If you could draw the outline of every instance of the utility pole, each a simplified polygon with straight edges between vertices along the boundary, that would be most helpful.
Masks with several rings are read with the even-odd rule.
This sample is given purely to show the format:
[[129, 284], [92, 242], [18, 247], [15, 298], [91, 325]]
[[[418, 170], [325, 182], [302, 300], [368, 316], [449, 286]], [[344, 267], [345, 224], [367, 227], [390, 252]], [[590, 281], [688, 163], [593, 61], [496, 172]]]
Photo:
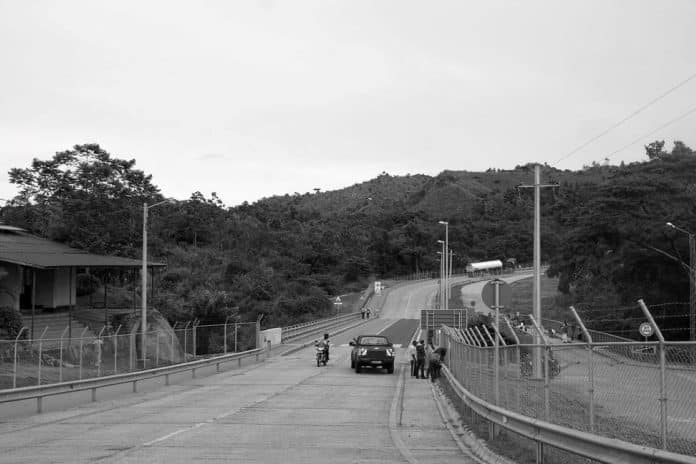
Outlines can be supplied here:
[[696, 275], [696, 241], [693, 233], [688, 234], [689, 239], [690, 259], [689, 268], [690, 266], [689, 279], [690, 298], [689, 302], [690, 304], [689, 321], [689, 340], [692, 342], [696, 341], [696, 281], [695, 283]]
[[[534, 188], [534, 226], [533, 265], [534, 269], [533, 280], [533, 317], [543, 325], [541, 311], [541, 284], [540, 280], [541, 276], [540, 251], [540, 188], [556, 188], [559, 184], [541, 184], [540, 177], [540, 170], [541, 166], [537, 164], [534, 172], [535, 176], [533, 185], [521, 185], [517, 188]], [[533, 375], [538, 378], [542, 376], [541, 363], [541, 348], [538, 347], [533, 349]], [[543, 342], [538, 334], [534, 334], [534, 344], [540, 346]]]
[[696, 241], [693, 233], [681, 227], [677, 226], [670, 222], [666, 222], [667, 226], [686, 234], [688, 235], [689, 253], [690, 258], [688, 266], [676, 257], [670, 256], [673, 259], [677, 260], [680, 264], [688, 269], [689, 281], [689, 341], [696, 341]]

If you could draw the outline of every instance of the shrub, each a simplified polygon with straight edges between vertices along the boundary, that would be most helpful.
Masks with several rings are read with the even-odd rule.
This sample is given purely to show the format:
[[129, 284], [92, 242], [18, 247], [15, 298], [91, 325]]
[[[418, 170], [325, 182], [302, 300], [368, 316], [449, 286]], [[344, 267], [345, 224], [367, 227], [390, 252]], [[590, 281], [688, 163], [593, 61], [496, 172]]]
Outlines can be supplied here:
[[[2, 331], [6, 332], [7, 336], [11, 338], [15, 338], [22, 328], [23, 325], [21, 313], [13, 308], [9, 307], [0, 307], [0, 327]], [[27, 334], [26, 331], [21, 338], [26, 338]]]

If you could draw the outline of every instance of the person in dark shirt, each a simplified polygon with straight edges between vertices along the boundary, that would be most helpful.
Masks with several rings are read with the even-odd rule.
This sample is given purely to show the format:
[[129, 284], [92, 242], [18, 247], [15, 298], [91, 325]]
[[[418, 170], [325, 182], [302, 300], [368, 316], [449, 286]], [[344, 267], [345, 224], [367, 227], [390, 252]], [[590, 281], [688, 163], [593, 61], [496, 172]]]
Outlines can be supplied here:
[[425, 368], [425, 357], [426, 357], [424, 340], [420, 340], [420, 341], [416, 347], [416, 377], [418, 378], [425, 379], [424, 366]]

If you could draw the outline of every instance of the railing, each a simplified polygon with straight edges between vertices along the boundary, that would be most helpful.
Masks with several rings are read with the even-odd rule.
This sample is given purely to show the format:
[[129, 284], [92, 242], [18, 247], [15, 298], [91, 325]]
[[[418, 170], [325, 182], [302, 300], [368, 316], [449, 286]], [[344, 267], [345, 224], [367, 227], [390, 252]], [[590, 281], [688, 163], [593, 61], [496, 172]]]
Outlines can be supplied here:
[[307, 335], [319, 332], [323, 330], [333, 328], [351, 321], [361, 319], [361, 312], [355, 312], [335, 317], [327, 318], [300, 324], [298, 324], [282, 328], [281, 334], [282, 338], [282, 343], [287, 343], [291, 341]]
[[43, 398], [51, 396], [89, 390], [91, 391], [91, 400], [96, 402], [96, 392], [98, 388], [129, 383], [133, 383], [133, 393], [137, 392], [137, 382], [158, 377], [165, 377], [165, 384], [169, 386], [169, 376], [175, 374], [191, 370], [194, 379], [198, 368], [215, 365], [218, 373], [222, 364], [236, 360], [241, 368], [243, 358], [254, 357], [257, 363], [261, 355], [267, 356], [265, 349], [256, 349], [243, 352], [224, 355], [182, 363], [170, 366], [151, 369], [138, 372], [131, 372], [90, 379], [70, 381], [41, 386], [24, 387], [0, 391], [0, 403], [37, 399], [37, 413], [41, 413]]
[[[604, 462], [696, 462], [696, 424], [696, 397], [693, 393], [696, 382], [696, 372], [684, 357], [696, 344], [687, 342], [622, 342], [508, 345], [499, 347], [499, 364], [495, 364], [493, 346], [474, 346], [473, 341], [481, 338], [477, 335], [443, 327], [444, 345], [448, 347], [446, 362], [451, 378], [451, 387], [475, 415], [543, 444]], [[631, 352], [644, 352], [648, 349], [657, 362], [646, 366], [617, 362], [611, 358], [596, 355], [603, 350]], [[530, 358], [535, 349], [544, 354], [540, 373], [535, 373]]]

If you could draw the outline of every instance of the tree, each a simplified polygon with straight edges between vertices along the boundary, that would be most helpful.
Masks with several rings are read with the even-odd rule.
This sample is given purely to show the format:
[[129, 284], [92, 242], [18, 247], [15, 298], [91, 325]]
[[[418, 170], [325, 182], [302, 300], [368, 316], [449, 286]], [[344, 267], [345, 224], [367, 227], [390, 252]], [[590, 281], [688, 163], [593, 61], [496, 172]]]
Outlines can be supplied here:
[[113, 157], [97, 144], [75, 145], [72, 150], [58, 152], [49, 160], [34, 159], [30, 168], [14, 168], [9, 171], [10, 182], [19, 186], [19, 193], [12, 202], [24, 214], [18, 214], [22, 221], [21, 225], [38, 234], [81, 248], [100, 253], [117, 253], [135, 256], [141, 236], [139, 226], [142, 203], [162, 199], [158, 189], [151, 181], [151, 176], [134, 168], [135, 160], [125, 160]]

